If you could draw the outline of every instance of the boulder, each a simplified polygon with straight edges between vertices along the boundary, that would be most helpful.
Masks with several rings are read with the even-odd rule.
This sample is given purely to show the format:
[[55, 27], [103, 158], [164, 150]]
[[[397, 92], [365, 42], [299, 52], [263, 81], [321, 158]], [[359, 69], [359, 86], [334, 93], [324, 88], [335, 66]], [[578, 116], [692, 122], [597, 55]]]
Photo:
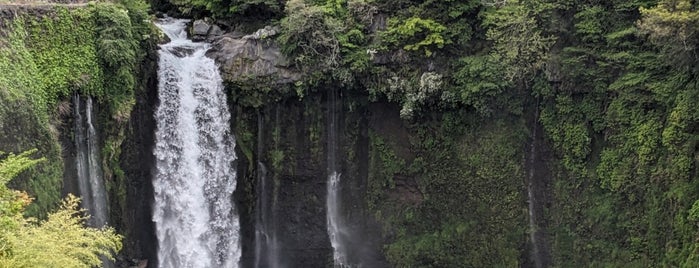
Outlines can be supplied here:
[[207, 35], [207, 40], [213, 40], [217, 37], [222, 36], [224, 33], [224, 31], [218, 26], [214, 24], [215, 25], [211, 25]]
[[203, 20], [196, 20], [193, 22], [191, 36], [192, 34], [192, 40], [196, 41], [200, 41], [205, 40], [207, 36], [211, 27], [212, 26]]
[[265, 39], [274, 36], [280, 32], [279, 28], [277, 27], [266, 26], [266, 27], [262, 29], [258, 29], [254, 34], [244, 36], [243, 39], [256, 39], [254, 40]]
[[216, 40], [207, 55], [212, 58], [219, 64], [222, 77], [226, 82], [243, 83], [247, 83], [254, 84], [258, 81], [267, 81], [273, 84], [285, 84], [294, 82], [300, 79], [301, 75], [292, 69], [287, 59], [281, 52], [279, 47], [270, 40], [260, 40], [246, 36], [242, 38], [234, 38], [231, 34], [226, 34]]

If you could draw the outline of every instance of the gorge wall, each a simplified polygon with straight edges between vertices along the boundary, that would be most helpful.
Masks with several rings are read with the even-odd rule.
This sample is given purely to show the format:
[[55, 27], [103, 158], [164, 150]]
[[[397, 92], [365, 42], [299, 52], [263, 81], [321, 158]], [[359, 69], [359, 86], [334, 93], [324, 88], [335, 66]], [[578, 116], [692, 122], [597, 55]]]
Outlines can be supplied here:
[[[551, 5], [522, 5], [516, 1], [501, 5], [483, 5], [483, 1], [442, 2], [385, 1], [377, 4], [350, 0], [334, 6], [314, 1], [286, 1], [284, 9], [266, 4], [238, 8], [248, 21], [223, 18], [199, 34], [213, 44], [209, 56], [219, 62], [226, 89], [236, 143], [238, 185], [234, 195], [241, 220], [242, 267], [333, 267], [333, 250], [327, 228], [328, 153], [334, 150], [339, 174], [339, 214], [345, 224], [347, 260], [359, 267], [391, 267], [697, 266], [696, 240], [699, 212], [697, 180], [699, 117], [695, 50], [664, 43], [643, 28], [644, 11], [694, 13], [683, 6], [666, 9], [667, 1], [618, 1], [607, 4], [556, 2]], [[128, 266], [145, 259], [155, 265], [157, 246], [152, 218], [155, 112], [157, 105], [157, 35], [148, 24], [147, 6], [104, 4], [92, 6], [0, 7], [0, 151], [19, 152], [34, 148], [48, 160], [11, 182], [11, 186], [27, 190], [37, 199], [28, 213], [41, 218], [69, 189], [70, 165], [66, 160], [74, 156], [70, 97], [75, 93], [96, 98], [103, 163], [110, 204], [110, 224], [126, 236], [120, 264]], [[199, 6], [191, 16], [226, 16]], [[129, 41], [114, 54], [106, 41]], [[508, 54], [508, 45], [516, 45], [531, 54]], [[542, 32], [508, 32], [512, 25]], [[111, 25], [120, 26], [114, 31], [103, 31]], [[270, 18], [280, 18], [267, 28]], [[684, 44], [697, 44], [691, 37]]]

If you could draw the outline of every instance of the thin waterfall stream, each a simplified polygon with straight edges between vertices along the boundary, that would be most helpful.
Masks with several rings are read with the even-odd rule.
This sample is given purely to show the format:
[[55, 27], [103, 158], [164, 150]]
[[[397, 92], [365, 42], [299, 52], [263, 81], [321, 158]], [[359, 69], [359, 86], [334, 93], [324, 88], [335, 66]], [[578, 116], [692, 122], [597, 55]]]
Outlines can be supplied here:
[[[94, 110], [92, 97], [82, 97], [78, 94], [74, 94], [73, 99], [74, 127], [74, 139], [76, 152], [75, 165], [78, 184], [78, 189], [81, 200], [81, 204], [90, 216], [87, 220], [87, 225], [92, 227], [101, 228], [107, 226], [109, 218], [108, 216], [109, 210], [106, 190], [103, 173], [101, 166], [101, 151], [99, 145], [99, 137], [96, 126], [95, 110]], [[114, 267], [114, 263], [103, 255], [102, 260], [102, 267], [107, 268]]]
[[326, 202], [327, 208], [327, 229], [333, 251], [334, 266], [339, 268], [350, 267], [347, 254], [347, 246], [346, 242], [347, 236], [345, 223], [342, 217], [341, 202], [340, 194], [341, 190], [341, 174], [338, 165], [337, 153], [338, 149], [338, 133], [339, 127], [338, 122], [339, 112], [338, 105], [342, 104], [338, 102], [339, 92], [337, 89], [331, 89], [328, 92], [328, 140], [327, 166], [328, 173], [327, 190], [327, 198]]
[[170, 39], [169, 43], [161, 45], [159, 50], [158, 91], [160, 103], [155, 114], [157, 127], [154, 153], [157, 161], [153, 184], [155, 193], [153, 219], [155, 223], [158, 242], [158, 267], [238, 267], [241, 254], [239, 219], [233, 201], [233, 195], [236, 185], [236, 175], [233, 163], [236, 158], [234, 151], [235, 139], [230, 130], [230, 117], [221, 78], [215, 62], [204, 55], [210, 46], [206, 43], [195, 43], [188, 39], [185, 31], [187, 20], [166, 18], [155, 23]]
[[74, 135], [77, 155], [75, 161], [77, 173], [78, 185], [82, 205], [87, 211], [90, 217], [87, 221], [88, 225], [94, 227], [104, 227], [108, 222], [108, 215], [107, 198], [101, 166], [100, 153], [97, 130], [96, 131], [92, 97], [82, 98], [76, 94], [73, 98], [73, 109], [75, 118]]
[[[255, 224], [255, 260], [254, 267], [259, 267], [278, 268], [283, 267], [280, 262], [279, 249], [279, 244], [277, 236], [276, 204], [273, 181], [270, 180], [266, 166], [258, 159], [257, 184], [257, 190]], [[263, 142], [264, 124], [264, 120], [262, 115], [259, 111], [257, 115], [258, 121], [258, 134], [257, 155], [262, 157], [264, 150]]]

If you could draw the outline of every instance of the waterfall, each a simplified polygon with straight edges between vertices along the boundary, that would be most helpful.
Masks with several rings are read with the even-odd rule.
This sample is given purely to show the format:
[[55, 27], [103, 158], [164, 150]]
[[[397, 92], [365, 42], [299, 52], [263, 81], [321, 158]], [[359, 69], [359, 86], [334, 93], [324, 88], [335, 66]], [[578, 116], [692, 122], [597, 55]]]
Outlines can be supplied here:
[[154, 153], [157, 161], [153, 184], [155, 195], [153, 218], [157, 230], [159, 267], [238, 267], [241, 253], [238, 217], [235, 210], [232, 196], [236, 186], [236, 175], [233, 165], [234, 158], [234, 138], [229, 129], [230, 114], [228, 110], [221, 79], [215, 62], [204, 55], [210, 46], [205, 43], [194, 43], [186, 38], [185, 26], [188, 21], [168, 18], [155, 23], [170, 39], [169, 43], [160, 46], [159, 54], [158, 87], [160, 103], [155, 114], [157, 129]]
[[[75, 164], [78, 183], [78, 189], [81, 200], [82, 207], [87, 210], [90, 216], [87, 221], [88, 226], [101, 228], [108, 224], [108, 205], [107, 198], [101, 166], [100, 151], [97, 131], [95, 125], [93, 102], [92, 97], [82, 98], [77, 93], [72, 98], [73, 102], [74, 122], [74, 138], [76, 153]], [[106, 257], [102, 256], [102, 267], [107, 268], [114, 267], [114, 263]]]
[[327, 156], [328, 164], [327, 198], [326, 202], [327, 210], [327, 229], [333, 251], [334, 267], [350, 267], [347, 257], [347, 249], [346, 242], [347, 236], [346, 231], [347, 229], [342, 218], [341, 212], [340, 193], [341, 188], [340, 186], [341, 174], [338, 169], [337, 164], [338, 128], [339, 130], [338, 119], [338, 104], [341, 105], [337, 100], [339, 92], [336, 89], [328, 90], [328, 151]]
[[538, 100], [534, 114], [534, 118], [532, 134], [532, 138], [527, 159], [527, 167], [528, 171], [527, 178], [528, 179], [527, 186], [528, 210], [529, 218], [529, 231], [531, 246], [531, 257], [535, 268], [542, 268], [550, 266], [550, 260], [546, 236], [540, 225], [542, 221], [543, 205], [542, 200], [540, 200], [541, 193], [544, 189], [542, 184], [546, 174], [541, 174], [544, 170], [537, 165], [543, 165], [540, 153], [537, 149], [540, 143], [539, 128], [537, 121], [539, 117]]
[[[255, 262], [254, 267], [259, 268], [259, 267], [276, 268], [282, 267], [279, 258], [279, 246], [277, 238], [275, 210], [276, 204], [275, 200], [270, 201], [270, 197], [274, 197], [275, 195], [267, 175], [267, 167], [260, 161], [258, 161], [256, 210], [255, 227]], [[264, 150], [263, 144], [264, 121], [261, 113], [258, 112], [258, 142], [257, 155], [262, 157]]]
[[84, 100], [85, 108], [82, 107], [81, 97], [76, 94], [73, 98], [73, 108], [75, 119], [74, 134], [76, 149], [76, 158], [75, 162], [76, 166], [79, 191], [82, 206], [87, 210], [90, 217], [87, 222], [88, 225], [94, 227], [102, 227], [106, 225], [108, 221], [107, 197], [104, 184], [100, 158], [100, 150], [98, 144], [98, 135], [95, 127], [93, 105], [91, 96]]

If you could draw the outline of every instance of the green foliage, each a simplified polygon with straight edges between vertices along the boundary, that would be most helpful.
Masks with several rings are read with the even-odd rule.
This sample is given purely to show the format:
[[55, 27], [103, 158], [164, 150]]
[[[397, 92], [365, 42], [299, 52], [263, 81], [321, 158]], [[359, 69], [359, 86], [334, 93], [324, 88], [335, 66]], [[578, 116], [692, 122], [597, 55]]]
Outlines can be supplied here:
[[525, 141], [519, 123], [498, 120], [494, 123], [480, 121], [477, 117], [463, 112], [446, 113], [433, 122], [423, 122], [410, 127], [409, 144], [393, 144], [396, 140], [387, 139], [397, 133], [371, 134], [368, 201], [371, 209], [386, 229], [393, 234], [385, 248], [386, 257], [393, 266], [400, 267], [510, 267], [519, 265], [519, 243], [523, 237], [526, 223], [523, 210], [519, 207], [523, 198], [518, 186], [524, 176], [518, 144]]
[[37, 159], [32, 159], [28, 157], [38, 150], [34, 149], [22, 153], [18, 155], [11, 153], [5, 155], [1, 151], [0, 154], [3, 158], [2, 162], [0, 162], [0, 184], [7, 184], [11, 179], [15, 177], [22, 172], [40, 162], [45, 161], [45, 158]]
[[[26, 45], [40, 73], [35, 79], [40, 79], [39, 86], [48, 109], [55, 109], [56, 101], [65, 98], [75, 91], [90, 95], [102, 94], [102, 71], [98, 63], [97, 52], [94, 45], [95, 35], [93, 23], [89, 23], [92, 19], [92, 14], [86, 10], [69, 10], [61, 8], [57, 8], [56, 18], [28, 18]], [[79, 23], [84, 21], [88, 23]]]
[[30, 215], [43, 217], [59, 202], [63, 168], [56, 124], [63, 117], [70, 113], [68, 98], [75, 93], [94, 96], [99, 100], [104, 116], [106, 150], [104, 159], [111, 165], [106, 174], [119, 173], [119, 169], [115, 163], [118, 158], [118, 148], [121, 141], [118, 127], [128, 119], [134, 101], [135, 79], [139, 63], [144, 55], [144, 47], [139, 47], [139, 42], [149, 37], [151, 28], [146, 11], [148, 7], [142, 0], [123, 0], [122, 4], [96, 3], [80, 8], [53, 7], [40, 14], [26, 14], [19, 12], [16, 19], [3, 19], [2, 24], [7, 26], [0, 34], [4, 37], [0, 43], [0, 120], [5, 132], [0, 141], [3, 150], [16, 152], [39, 147], [39, 153], [48, 160], [20, 175], [11, 185], [27, 191], [37, 199], [25, 211]]
[[381, 137], [373, 133], [370, 133], [370, 156], [369, 163], [372, 168], [369, 177], [372, 179], [368, 181], [368, 186], [367, 201], [369, 209], [375, 210], [379, 204], [379, 200], [383, 198], [386, 191], [395, 188], [394, 176], [402, 171], [405, 167], [405, 161], [397, 157], [391, 149], [391, 146], [387, 145]]
[[173, 4], [179, 7], [180, 10], [186, 14], [198, 14], [202, 12], [208, 13], [218, 18], [222, 18], [249, 17], [253, 17], [260, 20], [268, 19], [280, 15], [283, 9], [283, 2], [276, 0], [168, 0]]
[[[47, 161], [37, 166], [32, 168], [10, 183], [15, 187], [29, 191], [37, 200], [25, 210], [29, 215], [38, 216], [43, 216], [60, 200], [60, 190], [63, 171], [59, 146], [50, 124], [51, 115], [54, 111], [57, 100], [49, 99], [63, 93], [63, 88], [46, 88], [47, 79], [42, 75], [52, 75], [63, 74], [72, 72], [69, 68], [79, 69], [80, 60], [72, 60], [58, 59], [58, 55], [47, 52], [35, 55], [28, 45], [32, 35], [31, 26], [39, 23], [22, 17], [12, 20], [7, 20], [3, 23], [9, 27], [0, 34], [7, 36], [0, 43], [0, 120], [3, 124], [3, 134], [0, 138], [0, 144], [3, 150], [18, 152], [35, 148], [40, 148], [40, 154], [46, 157]], [[45, 62], [51, 59], [57, 59], [55, 63], [57, 71], [43, 69], [40, 60], [50, 68], [54, 65]], [[61, 77], [53, 85], [70, 84], [68, 79]], [[66, 43], [78, 42], [66, 36]], [[49, 49], [51, 45], [45, 44], [35, 44]], [[71, 53], [79, 53], [80, 48], [74, 48]], [[23, 124], [11, 123], [12, 122], [23, 122]], [[64, 13], [60, 16], [68, 16]]]
[[[388, 11], [392, 19], [379, 42], [382, 48], [421, 43], [422, 35], [410, 40], [411, 35], [426, 34], [418, 20], [430, 20], [448, 29], [440, 31], [445, 46], [430, 44], [451, 59], [435, 59], [442, 82], [438, 94], [419, 91], [419, 75], [432, 66], [421, 65], [422, 54], [400, 59], [405, 55], [387, 53], [398, 60], [380, 65], [369, 63], [367, 88], [374, 100], [386, 99], [401, 104], [403, 117], [416, 119], [415, 128], [426, 128], [412, 150], [419, 152], [413, 159], [397, 153], [385, 136], [372, 137], [369, 203], [379, 219], [396, 236], [385, 249], [389, 261], [399, 267], [423, 267], [510, 266], [514, 264], [479, 263], [477, 249], [464, 250], [463, 232], [472, 243], [483, 245], [470, 231], [475, 225], [441, 213], [448, 208], [452, 216], [467, 208], [476, 219], [488, 214], [478, 207], [493, 197], [481, 196], [471, 203], [469, 198], [456, 198], [454, 192], [466, 197], [473, 193], [472, 176], [482, 179], [507, 174], [520, 174], [514, 168], [497, 166], [508, 161], [478, 162], [505, 153], [470, 149], [462, 162], [451, 162], [458, 155], [448, 149], [466, 146], [449, 140], [455, 137], [429, 127], [429, 119], [451, 108], [479, 112], [478, 116], [493, 117], [507, 112], [514, 115], [538, 109], [538, 118], [553, 149], [552, 207], [545, 211], [549, 219], [554, 266], [572, 267], [585, 266], [646, 266], [692, 267], [697, 264], [697, 172], [699, 100], [696, 66], [696, 4], [687, 1], [632, 1], [618, 0], [604, 3], [564, 1], [497, 1], [481, 8], [474, 32], [463, 32], [471, 38], [468, 45], [461, 46], [449, 32], [455, 24], [465, 24], [465, 20], [450, 20], [444, 11], [455, 6], [451, 1], [415, 3], [411, 1], [388, 1], [378, 6]], [[405, 178], [415, 178], [423, 200], [415, 203], [392, 199], [406, 185]], [[461, 262], [454, 256], [467, 256], [471, 263]], [[450, 173], [451, 166], [458, 166], [459, 173]], [[473, 10], [465, 7], [458, 17]], [[517, 257], [502, 247], [504, 255]], [[514, 136], [499, 141], [512, 142]], [[434, 225], [424, 226], [426, 218]], [[432, 162], [437, 158], [445, 167]]]
[[[370, 133], [367, 205], [385, 229], [385, 254], [391, 264], [400, 267], [466, 267], [517, 266], [526, 252], [525, 204], [522, 194], [522, 146], [527, 132], [515, 118], [523, 117], [541, 124], [546, 145], [552, 177], [550, 206], [544, 212], [548, 219], [553, 266], [559, 267], [694, 267], [699, 260], [697, 252], [699, 184], [697, 178], [699, 121], [697, 69], [698, 20], [696, 1], [681, 0], [547, 1], [435, 1], [391, 0], [387, 1], [295, 0], [286, 1], [279, 40], [284, 50], [307, 75], [294, 89], [307, 101], [319, 84], [338, 86], [348, 91], [368, 92], [372, 101], [398, 103], [402, 119], [410, 119], [409, 144], [398, 143], [391, 133]], [[253, 103], [254, 108], [284, 98], [272, 89], [242, 91], [236, 99]], [[276, 150], [269, 155], [274, 163], [293, 156], [293, 152]], [[319, 141], [320, 128], [312, 128], [310, 140]], [[388, 16], [388, 24], [382, 25], [383, 15]], [[348, 157], [354, 157], [355, 151], [348, 149]]]
[[21, 214], [23, 210], [32, 200], [25, 193], [9, 189], [6, 185], [12, 179], [22, 172], [42, 161], [46, 159], [31, 159], [29, 156], [37, 151], [35, 150], [30, 150], [17, 155], [11, 153], [7, 155], [0, 153], [0, 157], [4, 158], [0, 162], [0, 230], [12, 228], [16, 228], [18, 224], [17, 220], [21, 218]]
[[387, 258], [397, 267], [511, 267], [519, 265], [519, 252], [506, 243], [507, 238], [503, 237], [503, 233], [494, 234], [490, 237], [484, 237], [479, 233], [481, 230], [475, 221], [452, 224], [448, 224], [439, 230], [417, 237], [412, 237], [398, 242], [389, 246], [387, 250]]
[[445, 26], [431, 19], [424, 19], [417, 17], [412, 17], [401, 21], [396, 19], [389, 19], [388, 28], [384, 36], [386, 44], [402, 44], [403, 49], [411, 51], [417, 51], [422, 49], [426, 57], [431, 56], [434, 50], [443, 48], [450, 40], [445, 40], [443, 35], [446, 29]]
[[691, 29], [692, 13], [684, 1], [661, 1], [657, 7], [648, 9], [649, 1], [614, 1], [604, 5], [565, 6], [567, 14], [574, 14], [571, 24], [573, 30], [556, 56], [560, 83], [550, 89], [540, 90], [542, 99], [540, 120], [555, 148], [557, 161], [554, 205], [549, 212], [555, 227], [552, 238], [555, 263], [560, 266], [653, 266], [690, 267], [696, 265], [695, 239], [699, 231], [692, 210], [697, 199], [695, 167], [697, 163], [695, 108], [697, 86], [691, 66], [696, 60], [688, 55], [682, 44], [692, 45], [692, 39], [678, 40]]
[[503, 65], [506, 71], [505, 78], [511, 80], [524, 78], [540, 69], [547, 59], [547, 53], [555, 39], [542, 33], [542, 28], [538, 21], [544, 12], [548, 12], [549, 7], [538, 1], [527, 2], [517, 1], [508, 1], [503, 6], [485, 14], [483, 25], [488, 27], [487, 35], [488, 39], [493, 41], [493, 57]]
[[691, 68], [697, 59], [696, 53], [699, 43], [699, 31], [696, 30], [699, 25], [699, 13], [696, 9], [694, 1], [684, 0], [661, 0], [656, 7], [650, 8], [641, 7], [640, 11], [642, 15], [642, 19], [638, 22], [638, 27], [642, 33], [647, 34], [651, 42], [659, 46], [669, 58], [673, 65], [683, 65]]
[[101, 265], [102, 261], [99, 256], [107, 256], [113, 260], [112, 255], [121, 249], [121, 237], [110, 228], [98, 229], [85, 227], [84, 223], [88, 216], [83, 216], [84, 211], [78, 209], [79, 199], [70, 195], [64, 200], [60, 209], [50, 214], [47, 220], [40, 222], [22, 217], [22, 210], [32, 201], [25, 193], [10, 189], [4, 184], [22, 171], [44, 159], [31, 159], [27, 156], [35, 151], [28, 151], [18, 155], [10, 154], [0, 161], [0, 172], [1, 176], [0, 191], [0, 243], [0, 267], [92, 267]]
[[[286, 97], [293, 96], [293, 93], [290, 88], [290, 85], [276, 85], [271, 77], [263, 78], [250, 79], [233, 83], [227, 83], [226, 86], [229, 90], [229, 99], [233, 102], [237, 103], [243, 106], [256, 108], [264, 106], [265, 104], [274, 103]], [[300, 99], [302, 95], [297, 95]]]
[[341, 21], [332, 15], [334, 10], [325, 6], [314, 5], [305, 3], [303, 0], [291, 0], [286, 2], [285, 12], [287, 16], [281, 21], [282, 33], [279, 39], [283, 47], [285, 54], [293, 56], [297, 66], [307, 68], [313, 66], [321, 70], [328, 68], [336, 67], [340, 61], [340, 46], [339, 35], [343, 32], [345, 28]]
[[101, 256], [107, 256], [114, 261], [112, 255], [121, 249], [121, 238], [112, 228], [97, 229], [83, 226], [88, 216], [82, 216], [83, 211], [78, 208], [79, 199], [73, 196], [68, 196], [59, 210], [49, 215], [47, 220], [37, 224], [30, 220], [25, 220], [15, 229], [3, 230], [1, 234], [3, 246], [3, 251], [0, 256], [0, 266], [5, 267], [94, 267], [102, 264]]
[[[108, 107], [110, 108], [112, 116], [119, 120], [125, 120], [130, 116], [131, 108], [135, 102], [134, 96], [135, 80], [135, 73], [138, 56], [143, 56], [138, 54], [139, 42], [143, 37], [135, 35], [132, 31], [136, 30], [132, 25], [128, 10], [119, 5], [104, 4], [94, 6], [95, 22], [95, 30], [97, 34], [97, 43], [96, 47], [100, 57], [100, 61], [105, 73], [104, 86], [104, 97], [100, 99], [108, 100]], [[139, 19], [143, 20], [142, 16], [138, 16], [134, 19]], [[140, 24], [141, 22], [135, 21]]]
[[453, 74], [454, 78], [454, 90], [463, 104], [473, 107], [480, 113], [485, 115], [492, 114], [497, 108], [503, 108], [497, 106], [497, 98], [503, 95], [502, 93], [512, 87], [511, 83], [502, 78], [505, 72], [502, 65], [498, 64], [497, 60], [490, 55], [485, 55], [481, 56], [462, 57], [457, 64], [458, 68]]

